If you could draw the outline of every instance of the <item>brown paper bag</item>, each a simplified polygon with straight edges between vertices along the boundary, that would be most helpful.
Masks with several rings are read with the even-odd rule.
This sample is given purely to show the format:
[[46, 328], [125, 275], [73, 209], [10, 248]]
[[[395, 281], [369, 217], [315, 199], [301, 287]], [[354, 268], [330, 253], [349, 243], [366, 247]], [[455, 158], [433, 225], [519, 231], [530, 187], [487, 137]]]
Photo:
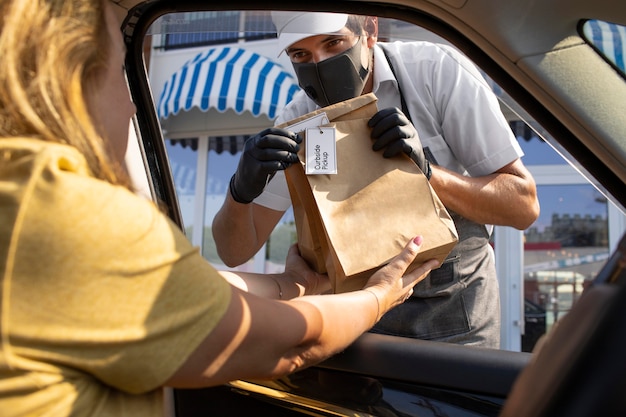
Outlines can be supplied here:
[[[447, 211], [432, 189], [427, 179], [411, 159], [404, 155], [388, 159], [371, 149], [370, 130], [366, 123], [377, 110], [374, 95], [367, 95], [316, 111], [324, 111], [332, 122], [326, 125], [335, 128], [338, 173], [330, 175], [306, 175], [303, 162], [291, 166], [285, 172], [294, 208], [298, 241], [303, 257], [319, 272], [328, 272], [335, 293], [361, 289], [371, 274], [400, 252], [409, 239], [419, 234], [424, 235], [424, 246], [409, 269], [413, 269], [428, 259], [435, 258], [442, 262], [459, 239], [454, 224]], [[305, 146], [301, 146], [300, 160], [305, 162], [304, 153]], [[296, 119], [302, 120], [313, 114]]]
[[326, 255], [329, 254], [329, 248], [326, 240], [325, 233], [317, 207], [305, 173], [301, 165], [291, 170], [302, 172], [285, 173], [292, 203], [298, 241], [298, 247], [301, 255], [314, 270], [320, 273], [326, 273]]
[[[326, 266], [327, 262], [333, 263], [327, 258], [330, 250], [326, 241], [323, 227], [303, 166], [295, 164], [292, 168], [285, 171], [286, 178], [291, 198], [298, 239], [298, 244], [301, 255], [315, 271], [322, 273], [327, 272]], [[367, 94], [347, 101], [314, 111], [277, 126], [278, 127], [286, 127], [310, 118], [321, 113], [325, 113], [329, 120], [339, 121], [354, 118], [371, 118], [377, 111], [375, 103], [377, 99], [374, 94]], [[304, 143], [300, 148], [304, 149]], [[335, 275], [331, 272], [331, 276]]]

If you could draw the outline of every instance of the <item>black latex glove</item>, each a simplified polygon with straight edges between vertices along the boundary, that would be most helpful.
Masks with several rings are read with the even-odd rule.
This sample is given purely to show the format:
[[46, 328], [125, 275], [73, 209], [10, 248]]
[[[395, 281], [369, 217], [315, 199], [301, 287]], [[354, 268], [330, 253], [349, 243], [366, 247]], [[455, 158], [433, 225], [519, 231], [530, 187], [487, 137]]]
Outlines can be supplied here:
[[298, 160], [297, 151], [302, 140], [296, 133], [277, 128], [269, 128], [250, 138], [245, 142], [243, 152], [239, 162], [238, 167], [230, 182], [230, 192], [234, 200], [240, 203], [247, 204], [251, 202], [262, 193], [266, 185], [276, 171], [285, 169]]
[[386, 108], [376, 113], [368, 122], [368, 126], [372, 128], [371, 137], [374, 141], [373, 150], [378, 151], [384, 148], [383, 157], [387, 158], [395, 156], [402, 152], [406, 154], [417, 164], [429, 180], [431, 173], [430, 165], [425, 156], [418, 133], [413, 125], [400, 109], [396, 108]]

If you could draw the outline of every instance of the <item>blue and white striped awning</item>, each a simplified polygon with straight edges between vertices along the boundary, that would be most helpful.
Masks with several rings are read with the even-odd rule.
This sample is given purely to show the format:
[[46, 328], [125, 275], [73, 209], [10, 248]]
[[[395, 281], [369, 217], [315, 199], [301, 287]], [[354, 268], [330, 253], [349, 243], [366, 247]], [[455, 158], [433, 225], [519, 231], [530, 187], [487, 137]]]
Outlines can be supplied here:
[[606, 58], [615, 64], [623, 73], [626, 72], [625, 55], [626, 57], [626, 27], [598, 20], [589, 20], [583, 26], [583, 30], [585, 35], [590, 42], [604, 54]]
[[198, 54], [175, 72], [165, 84], [157, 105], [158, 116], [162, 119], [196, 107], [205, 112], [212, 108], [220, 112], [232, 109], [238, 114], [248, 111], [255, 117], [264, 114], [270, 119], [274, 119], [279, 111], [288, 103], [299, 89], [296, 79], [279, 64], [251, 51], [235, 47], [217, 47]]

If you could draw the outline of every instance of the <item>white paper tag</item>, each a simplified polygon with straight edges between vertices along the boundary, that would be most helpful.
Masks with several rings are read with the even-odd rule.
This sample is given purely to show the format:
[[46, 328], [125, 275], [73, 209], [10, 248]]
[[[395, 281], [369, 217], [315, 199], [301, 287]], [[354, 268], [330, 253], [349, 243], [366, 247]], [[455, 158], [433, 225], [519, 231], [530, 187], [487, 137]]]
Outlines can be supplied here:
[[331, 127], [313, 127], [306, 129], [305, 170], [306, 174], [310, 175], [329, 174], [337, 174], [336, 144], [335, 139], [335, 128]]

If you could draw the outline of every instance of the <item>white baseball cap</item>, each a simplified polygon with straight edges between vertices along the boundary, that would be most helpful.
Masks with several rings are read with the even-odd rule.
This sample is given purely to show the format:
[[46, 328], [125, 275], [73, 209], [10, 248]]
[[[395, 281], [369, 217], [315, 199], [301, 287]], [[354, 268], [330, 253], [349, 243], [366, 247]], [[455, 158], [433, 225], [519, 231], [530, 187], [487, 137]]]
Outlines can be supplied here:
[[337, 32], [347, 25], [348, 14], [316, 12], [299, 12], [271, 11], [272, 19], [277, 31], [279, 48], [281, 52], [293, 44], [307, 37], [325, 34], [332, 34]]

